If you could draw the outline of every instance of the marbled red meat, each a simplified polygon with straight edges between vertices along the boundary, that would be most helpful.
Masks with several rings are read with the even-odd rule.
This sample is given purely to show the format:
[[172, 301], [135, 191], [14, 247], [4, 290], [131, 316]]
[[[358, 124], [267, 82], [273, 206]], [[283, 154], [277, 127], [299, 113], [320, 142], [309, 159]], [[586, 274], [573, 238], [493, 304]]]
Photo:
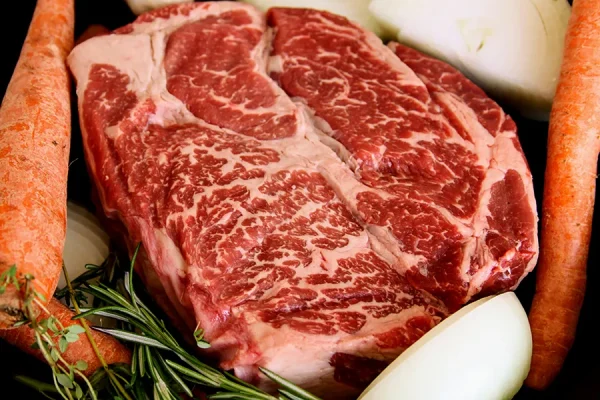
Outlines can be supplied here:
[[332, 138], [331, 147], [337, 151], [367, 190], [356, 190], [345, 199], [351, 210], [391, 253], [391, 262], [411, 283], [443, 300], [452, 312], [475, 296], [514, 287], [534, 267], [537, 257], [536, 211], [531, 176], [516, 135], [516, 124], [484, 92], [450, 66], [397, 43], [391, 43], [388, 51], [375, 36], [339, 16], [313, 10], [295, 9], [270, 9], [268, 19], [275, 32], [270, 72], [287, 94], [306, 105], [321, 131]]
[[396, 44], [389, 49], [374, 36], [340, 17], [312, 10], [275, 9], [267, 17], [250, 6], [228, 2], [207, 2], [166, 7], [146, 14], [112, 34], [88, 40], [75, 48], [68, 61], [76, 80], [86, 160], [106, 215], [122, 223], [131, 250], [141, 241], [139, 271], [160, 303], [181, 328], [191, 333], [199, 323], [224, 369], [233, 369], [241, 378], [269, 386], [256, 368], [262, 365], [325, 397], [341, 398], [356, 395], [382, 368], [447, 315], [474, 296], [513, 289], [534, 265], [537, 253], [536, 216], [530, 175], [509, 117], [480, 90], [447, 65]]

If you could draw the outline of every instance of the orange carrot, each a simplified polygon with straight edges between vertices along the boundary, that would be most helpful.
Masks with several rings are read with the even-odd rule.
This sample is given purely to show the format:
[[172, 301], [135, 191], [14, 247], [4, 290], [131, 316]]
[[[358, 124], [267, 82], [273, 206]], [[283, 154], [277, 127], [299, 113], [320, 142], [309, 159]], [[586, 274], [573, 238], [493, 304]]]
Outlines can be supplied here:
[[[70, 127], [71, 119], [69, 77], [65, 61], [73, 45], [74, 11], [74, 0], [38, 0], [26, 39], [0, 109], [0, 275], [15, 265], [19, 275], [30, 274], [35, 277], [33, 284], [36, 291], [50, 300], [56, 287], [61, 270], [66, 226], [66, 185], [70, 144]], [[9, 285], [0, 297], [0, 328], [10, 327], [20, 316], [22, 296], [14, 286]]]
[[[88, 366], [84, 373], [88, 376], [101, 367], [101, 363], [92, 347], [92, 346], [85, 334], [80, 334], [79, 338], [76, 342], [70, 343], [67, 349], [62, 355], [69, 364], [74, 364], [80, 360], [85, 361]], [[130, 363], [131, 359], [131, 354], [129, 350], [117, 340], [110, 336], [96, 331], [92, 331], [93, 338], [98, 347], [100, 353], [107, 364], [122, 363]], [[17, 328], [4, 330], [0, 330], [0, 337], [9, 343], [28, 353], [33, 355], [42, 360], [44, 360], [43, 356], [39, 350], [32, 349], [31, 346], [35, 341], [34, 331], [27, 326], [22, 326]], [[57, 300], [53, 298], [47, 306], [48, 311], [61, 322], [65, 328], [80, 322], [71, 320], [73, 313], [65, 306]], [[49, 316], [42, 313], [39, 318], [46, 318]]]
[[542, 232], [539, 264], [537, 268], [536, 291], [529, 316], [533, 339], [533, 355], [531, 369], [525, 384], [533, 388], [544, 389], [551, 383], [560, 371], [574, 340], [580, 311], [583, 303], [586, 284], [586, 268], [591, 231], [598, 157], [600, 149], [600, 0], [574, 0], [567, 33], [562, 68], [550, 118], [547, 161], [542, 216]]

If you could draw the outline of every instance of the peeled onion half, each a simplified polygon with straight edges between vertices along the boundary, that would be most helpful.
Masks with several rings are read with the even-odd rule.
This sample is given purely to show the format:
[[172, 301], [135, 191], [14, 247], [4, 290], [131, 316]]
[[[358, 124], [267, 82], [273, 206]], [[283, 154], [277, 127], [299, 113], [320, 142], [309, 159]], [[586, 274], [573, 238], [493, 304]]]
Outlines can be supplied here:
[[[63, 256], [65, 266], [69, 274], [69, 278], [72, 280], [86, 271], [85, 264], [91, 264], [99, 265], [105, 260], [109, 253], [109, 237], [102, 228], [95, 216], [84, 208], [73, 203], [68, 203], [67, 214], [67, 232]], [[57, 287], [64, 287], [66, 283], [64, 275], [62, 273]]]
[[[71, 281], [86, 271], [86, 264], [100, 265], [107, 257], [109, 253], [109, 245], [110, 241], [109, 237], [102, 228], [95, 216], [84, 208], [73, 203], [68, 202], [67, 211], [67, 231], [65, 245], [63, 252], [63, 260]], [[110, 327], [114, 327], [114, 321], [108, 318], [97, 316], [91, 316], [87, 318], [97, 326]], [[65, 275], [61, 274], [57, 288], [63, 288], [66, 284]], [[88, 295], [88, 305], [91, 305], [92, 296]], [[86, 303], [81, 305], [85, 307]]]
[[520, 389], [529, 371], [532, 351], [531, 331], [525, 310], [514, 293], [509, 292], [500, 295], [483, 298], [466, 306], [442, 322], [422, 337], [383, 371], [360, 396], [358, 400], [396, 400], [400, 399], [421, 400], [498, 400], [511, 399]]
[[571, 10], [568, 0], [371, 0], [370, 9], [379, 22], [396, 33], [397, 40], [447, 62], [456, 67], [495, 98], [513, 106], [523, 115], [534, 119], [547, 120], [556, 88], [561, 66], [566, 30]]

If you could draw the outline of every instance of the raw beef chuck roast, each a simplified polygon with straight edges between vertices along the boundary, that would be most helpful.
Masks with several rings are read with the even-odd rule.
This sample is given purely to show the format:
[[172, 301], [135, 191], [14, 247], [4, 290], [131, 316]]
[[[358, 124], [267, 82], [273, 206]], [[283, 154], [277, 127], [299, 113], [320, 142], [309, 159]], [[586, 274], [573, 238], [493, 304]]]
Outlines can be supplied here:
[[267, 16], [247, 5], [225, 1], [171, 6], [141, 15], [135, 22], [105, 36], [90, 39], [75, 48], [68, 61], [77, 82], [80, 118], [88, 166], [106, 215], [122, 224], [131, 251], [142, 242], [138, 270], [157, 300], [179, 326], [190, 333], [200, 324], [223, 368], [269, 389], [257, 366], [263, 366], [322, 396], [348, 397], [358, 394], [388, 363], [451, 312], [475, 297], [513, 289], [534, 266], [537, 256], [536, 214], [531, 178], [511, 119], [479, 89], [450, 67], [396, 43], [386, 47], [379, 39], [343, 18], [316, 10], [272, 9]]

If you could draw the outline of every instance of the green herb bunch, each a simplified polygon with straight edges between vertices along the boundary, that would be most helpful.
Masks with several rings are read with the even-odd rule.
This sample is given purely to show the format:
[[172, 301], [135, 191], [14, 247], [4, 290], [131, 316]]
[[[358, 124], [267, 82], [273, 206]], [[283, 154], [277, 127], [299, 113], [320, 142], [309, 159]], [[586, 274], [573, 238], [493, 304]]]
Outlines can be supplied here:
[[[76, 335], [84, 332], [87, 326], [84, 318], [94, 315], [111, 318], [119, 322], [118, 328], [110, 329], [97, 327], [92, 329], [104, 332], [132, 345], [133, 353], [131, 365], [106, 366], [98, 370], [89, 380], [84, 379], [88, 391], [83, 391], [72, 375], [82, 375], [77, 368], [84, 365], [75, 366], [68, 382], [63, 378], [54, 385], [57, 392], [66, 388], [71, 396], [63, 398], [85, 399], [108, 398], [118, 400], [140, 399], [173, 400], [187, 397], [196, 399], [197, 388], [209, 393], [208, 399], [219, 399], [310, 400], [321, 400], [269, 370], [261, 368], [261, 372], [278, 385], [278, 395], [274, 396], [238, 378], [226, 371], [222, 371], [200, 360], [194, 352], [190, 352], [169, 330], [167, 326], [146, 303], [141, 300], [134, 288], [134, 267], [139, 245], [131, 260], [128, 271], [122, 271], [119, 277], [116, 257], [100, 266], [88, 266], [88, 271], [73, 281], [68, 283], [67, 288], [57, 291], [57, 297], [68, 297], [77, 314], [74, 319], [82, 322], [82, 329], [63, 332], [58, 327], [57, 332], [65, 336], [65, 340], [76, 340]], [[204, 339], [204, 331], [198, 327], [193, 334], [198, 348], [209, 348], [210, 344]], [[21, 381], [49, 395], [49, 385], [21, 377]], [[79, 303], [86, 299], [86, 293], [94, 297], [93, 307], [79, 309]], [[54, 381], [66, 371], [53, 369]], [[98, 278], [101, 282], [94, 284], [90, 281]]]
[[[65, 400], [82, 399], [89, 394], [91, 399], [97, 399], [92, 382], [83, 373], [88, 367], [84, 361], [77, 361], [74, 365], [67, 362], [62, 355], [67, 349], [69, 344], [77, 341], [80, 334], [85, 332], [86, 328], [82, 325], [73, 325], [66, 327], [55, 317], [51, 314], [45, 306], [46, 300], [43, 295], [34, 290], [32, 283], [34, 277], [30, 274], [26, 274], [21, 277], [17, 276], [17, 266], [12, 266], [0, 276], [0, 293], [4, 293], [10, 284], [18, 290], [23, 290], [23, 300], [21, 310], [22, 320], [15, 323], [15, 327], [26, 325], [34, 332], [35, 341], [31, 347], [40, 351], [51, 369], [54, 386], [44, 383], [42, 394], [50, 388]], [[22, 383], [32, 383], [33, 381], [23, 377], [18, 377]], [[40, 310], [44, 317], [39, 318]]]

